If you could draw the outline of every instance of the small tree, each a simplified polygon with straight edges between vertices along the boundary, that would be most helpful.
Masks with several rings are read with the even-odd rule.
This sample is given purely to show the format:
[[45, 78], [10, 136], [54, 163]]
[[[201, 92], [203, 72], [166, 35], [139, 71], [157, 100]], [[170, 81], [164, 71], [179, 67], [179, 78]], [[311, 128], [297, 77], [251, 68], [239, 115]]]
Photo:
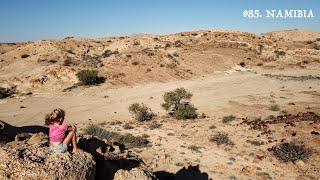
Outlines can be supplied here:
[[94, 70], [83, 70], [79, 72], [76, 75], [81, 83], [84, 85], [94, 85], [102, 83], [105, 81], [105, 78], [101, 77], [98, 76], [98, 72]]
[[141, 121], [147, 121], [153, 119], [153, 117], [156, 115], [150, 110], [152, 109], [148, 108], [145, 104], [134, 103], [129, 106], [129, 112], [133, 114], [134, 115], [136, 120]]
[[165, 103], [162, 104], [162, 106], [165, 110], [169, 111], [171, 107], [173, 112], [174, 111], [177, 110], [179, 105], [182, 104], [182, 101], [190, 100], [192, 96], [192, 93], [188, 92], [185, 88], [178, 88], [173, 91], [167, 92], [163, 95]]
[[188, 91], [184, 88], [178, 88], [173, 91], [167, 92], [163, 96], [165, 103], [162, 104], [162, 107], [177, 119], [193, 119], [197, 118], [197, 114], [196, 110], [198, 109], [188, 102], [191, 98], [192, 97], [192, 93]]

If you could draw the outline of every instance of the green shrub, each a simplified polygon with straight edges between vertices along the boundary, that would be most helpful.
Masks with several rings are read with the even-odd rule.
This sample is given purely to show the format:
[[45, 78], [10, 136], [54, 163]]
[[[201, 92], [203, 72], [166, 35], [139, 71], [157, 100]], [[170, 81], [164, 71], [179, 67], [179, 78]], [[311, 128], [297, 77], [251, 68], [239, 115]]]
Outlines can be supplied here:
[[198, 117], [197, 114], [197, 108], [196, 108], [191, 104], [179, 104], [177, 109], [175, 110], [173, 115], [174, 115], [175, 118], [180, 119], [196, 119]]
[[1, 99], [11, 96], [13, 93], [11, 90], [6, 88], [0, 87], [0, 99]]
[[22, 54], [21, 57], [22, 58], [26, 58], [30, 56], [31, 55], [26, 54]]
[[270, 106], [270, 110], [273, 111], [279, 111], [280, 109], [280, 108], [278, 104], [273, 104]]
[[232, 115], [228, 115], [230, 116], [224, 116], [222, 122], [224, 123], [228, 123], [236, 119], [236, 116]]
[[141, 121], [147, 121], [153, 119], [155, 115], [151, 110], [151, 109], [147, 107], [147, 106], [142, 103], [143, 104], [136, 103], [129, 105], [129, 112], [133, 114], [134, 115], [136, 120]]
[[111, 139], [114, 141], [125, 145], [129, 148], [133, 148], [134, 147], [139, 148], [146, 147], [149, 143], [149, 141], [145, 138], [141, 136], [134, 136], [131, 134], [119, 135], [119, 134], [115, 136]]
[[94, 85], [102, 83], [105, 81], [105, 78], [101, 77], [98, 76], [98, 72], [94, 70], [83, 70], [79, 71], [76, 75], [77, 77], [81, 83], [81, 84], [86, 85]]
[[96, 136], [102, 139], [105, 139], [122, 144], [130, 148], [137, 147], [137, 148], [146, 147], [149, 143], [148, 139], [146, 137], [138, 136], [134, 136], [131, 134], [126, 134], [122, 135], [115, 132], [109, 131], [106, 130], [96, 125], [91, 124], [84, 129], [84, 134], [93, 135], [91, 136]]
[[115, 132], [109, 131], [106, 130], [98, 126], [98, 125], [91, 124], [87, 126], [84, 130], [84, 134], [86, 134], [99, 137], [99, 138], [111, 140], [113, 136], [117, 135], [116, 134]]

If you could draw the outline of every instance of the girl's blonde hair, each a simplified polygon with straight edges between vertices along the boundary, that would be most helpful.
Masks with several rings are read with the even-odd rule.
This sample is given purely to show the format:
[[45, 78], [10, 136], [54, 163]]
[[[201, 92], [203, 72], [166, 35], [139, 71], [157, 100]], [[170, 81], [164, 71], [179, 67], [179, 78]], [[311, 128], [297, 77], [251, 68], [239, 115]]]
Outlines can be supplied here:
[[63, 109], [57, 108], [58, 109], [54, 109], [51, 113], [46, 115], [45, 118], [45, 124], [48, 125], [55, 123], [60, 122], [61, 119], [65, 117], [65, 111]]

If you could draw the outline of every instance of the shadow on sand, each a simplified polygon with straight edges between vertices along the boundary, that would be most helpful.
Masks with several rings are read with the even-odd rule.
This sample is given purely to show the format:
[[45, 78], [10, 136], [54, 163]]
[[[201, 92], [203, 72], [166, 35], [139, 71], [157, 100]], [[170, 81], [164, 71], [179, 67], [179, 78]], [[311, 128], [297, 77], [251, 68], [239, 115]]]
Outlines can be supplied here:
[[181, 169], [176, 173], [172, 173], [164, 171], [158, 171], [154, 173], [156, 177], [160, 180], [209, 180], [209, 177], [207, 173], [203, 172], [201, 172], [198, 165], [194, 166], [190, 165], [186, 168], [184, 167]]
[[131, 158], [125, 158], [127, 159], [119, 158], [113, 158], [115, 159], [109, 158], [107, 158], [102, 154], [106, 152], [111, 152], [115, 149], [112, 146], [101, 140], [94, 137], [93, 137], [89, 139], [84, 138], [80, 138], [78, 144], [79, 148], [91, 154], [94, 158], [96, 162], [96, 180], [111, 180], [113, 179], [115, 174], [119, 169], [130, 170], [135, 167], [139, 167], [142, 162], [139, 160]]
[[9, 124], [5, 122], [0, 120], [0, 141], [1, 141], [7, 142], [14, 141], [17, 135], [22, 134], [35, 133], [39, 133], [41, 132], [47, 134], [49, 133], [49, 128], [42, 126], [34, 125], [30, 126], [26, 126], [16, 127]]

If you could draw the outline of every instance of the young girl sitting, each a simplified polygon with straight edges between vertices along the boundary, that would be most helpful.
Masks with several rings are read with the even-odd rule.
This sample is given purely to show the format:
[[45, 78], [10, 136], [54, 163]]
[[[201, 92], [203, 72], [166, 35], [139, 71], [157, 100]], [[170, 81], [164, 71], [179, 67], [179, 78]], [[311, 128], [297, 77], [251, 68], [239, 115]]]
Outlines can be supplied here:
[[[75, 125], [71, 126], [69, 126], [64, 122], [65, 112], [64, 110], [57, 108], [59, 109], [54, 109], [54, 111], [47, 115], [45, 119], [45, 124], [49, 126], [49, 130], [50, 146], [54, 153], [60, 153], [67, 152], [67, 147], [72, 141], [72, 145], [73, 149], [72, 151], [73, 153], [78, 150], [77, 146], [76, 131], [76, 127]], [[68, 132], [67, 136], [66, 132]]]

